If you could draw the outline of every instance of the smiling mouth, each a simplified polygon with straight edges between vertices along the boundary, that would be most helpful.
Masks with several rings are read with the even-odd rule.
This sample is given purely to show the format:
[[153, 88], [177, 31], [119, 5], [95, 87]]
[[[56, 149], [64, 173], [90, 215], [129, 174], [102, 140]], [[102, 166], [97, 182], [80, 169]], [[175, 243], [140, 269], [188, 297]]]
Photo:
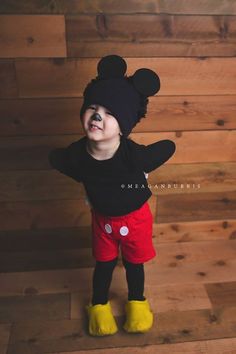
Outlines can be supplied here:
[[99, 127], [92, 123], [90, 123], [89, 126], [90, 130], [91, 128], [94, 129], [101, 130], [103, 129]]

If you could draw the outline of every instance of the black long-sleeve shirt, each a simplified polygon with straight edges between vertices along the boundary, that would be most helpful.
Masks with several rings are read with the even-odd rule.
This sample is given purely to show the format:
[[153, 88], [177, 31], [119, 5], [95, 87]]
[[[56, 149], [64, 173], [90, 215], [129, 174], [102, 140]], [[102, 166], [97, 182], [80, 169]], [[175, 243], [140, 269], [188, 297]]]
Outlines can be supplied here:
[[120, 144], [116, 152], [111, 158], [104, 160], [97, 160], [89, 154], [86, 147], [87, 141], [87, 137], [85, 136], [80, 139], [72, 143], [67, 148], [59, 148], [52, 150], [49, 154], [49, 160], [52, 167], [79, 182], [83, 183], [88, 197], [92, 207], [100, 213], [107, 216], [118, 216], [127, 214], [141, 207], [145, 201], [149, 199], [152, 194], [149, 188], [145, 174], [157, 168], [163, 164], [174, 154], [176, 147], [174, 142], [170, 140], [162, 140], [146, 146], [135, 142], [128, 138], [121, 136]]

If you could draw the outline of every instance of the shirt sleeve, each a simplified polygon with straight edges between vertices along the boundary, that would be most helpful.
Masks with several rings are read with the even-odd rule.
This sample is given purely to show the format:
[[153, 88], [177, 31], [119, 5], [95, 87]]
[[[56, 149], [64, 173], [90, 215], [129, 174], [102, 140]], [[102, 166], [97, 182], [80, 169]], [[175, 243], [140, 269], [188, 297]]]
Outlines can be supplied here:
[[143, 171], [147, 173], [152, 171], [164, 164], [171, 156], [175, 153], [176, 147], [175, 143], [171, 140], [165, 139], [167, 140], [162, 140], [146, 146], [144, 145], [139, 145], [138, 154], [138, 158], [137, 158], [139, 166], [140, 167], [141, 167]]
[[74, 158], [75, 155], [76, 143], [74, 142], [65, 148], [57, 148], [50, 151], [48, 157], [49, 162], [52, 168], [57, 170], [61, 173], [65, 175], [70, 177], [78, 182], [81, 182], [81, 177], [78, 164], [75, 163]]

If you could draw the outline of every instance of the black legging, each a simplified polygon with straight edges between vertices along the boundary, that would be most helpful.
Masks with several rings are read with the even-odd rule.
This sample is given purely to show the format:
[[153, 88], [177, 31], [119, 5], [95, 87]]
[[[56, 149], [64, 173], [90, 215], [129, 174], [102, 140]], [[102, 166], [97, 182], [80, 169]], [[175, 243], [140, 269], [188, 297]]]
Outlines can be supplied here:
[[[110, 285], [111, 284], [113, 271], [117, 263], [118, 258], [106, 262], [96, 261], [96, 264], [93, 275], [93, 289], [92, 304], [106, 304], [108, 300], [108, 296]], [[143, 296], [144, 290], [144, 268], [143, 263], [139, 264], [134, 264], [127, 261], [123, 258], [123, 264], [126, 270], [126, 276], [128, 287], [128, 300], [145, 300], [145, 297]]]

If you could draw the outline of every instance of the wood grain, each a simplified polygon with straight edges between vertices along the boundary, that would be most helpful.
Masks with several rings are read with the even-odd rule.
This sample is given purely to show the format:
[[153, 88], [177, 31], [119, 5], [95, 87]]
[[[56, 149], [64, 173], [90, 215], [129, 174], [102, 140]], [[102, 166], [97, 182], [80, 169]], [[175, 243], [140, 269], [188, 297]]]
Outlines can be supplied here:
[[7, 354], [7, 349], [10, 335], [11, 325], [12, 324], [0, 324], [0, 354]]
[[0, 29], [1, 42], [0, 43], [0, 58], [17, 58], [34, 57], [38, 58], [43, 57], [66, 57], [65, 25], [64, 16], [58, 15], [59, 16], [41, 15], [1, 15], [0, 20], [1, 24]]
[[[168, 139], [173, 140], [176, 145], [176, 149], [175, 154], [164, 164], [179, 164], [204, 163], [236, 162], [236, 130], [213, 131], [183, 132], [135, 133], [130, 134], [130, 139], [140, 144], [148, 145], [158, 141]], [[18, 137], [5, 137], [0, 140], [0, 154], [1, 164], [0, 171], [31, 170], [47, 170], [51, 168], [48, 158], [48, 155], [51, 150], [58, 147], [66, 147], [71, 143], [80, 139], [81, 135], [60, 135], [56, 136], [40, 136]], [[42, 175], [45, 174], [45, 178], [49, 178], [45, 171], [41, 171]], [[55, 169], [53, 172], [55, 178], [58, 173]], [[211, 170], [215, 170], [212, 164]], [[198, 169], [193, 167], [193, 171]], [[171, 176], [174, 177], [174, 171]], [[224, 142], [223, 148], [222, 141]], [[220, 175], [218, 177], [223, 178]]]
[[224, 283], [218, 282], [219, 283], [206, 284], [205, 287], [209, 298], [211, 302], [213, 307], [222, 307], [226, 303], [231, 306], [232, 305], [233, 307], [236, 303], [236, 299], [235, 295], [236, 291], [236, 282], [228, 282]]
[[202, 41], [194, 40], [190, 41], [180, 40], [178, 42], [174, 40], [169, 40], [145, 42], [133, 41], [127, 42], [106, 40], [102, 39], [96, 42], [78, 41], [72, 41], [68, 42], [68, 51], [67, 53], [68, 57], [88, 57], [92, 58], [97, 57], [102, 57], [111, 53], [117, 53], [124, 57], [128, 57], [132, 55], [133, 58], [145, 57], [145, 53], [148, 53], [148, 56], [153, 58], [160, 57], [184, 57], [197, 57], [201, 58], [208, 57], [235, 57], [235, 46], [234, 42], [222, 38], [214, 41], [209, 41], [202, 39]]
[[[176, 131], [196, 131], [223, 130], [236, 129], [236, 96], [232, 95], [222, 95], [220, 96], [161, 96], [149, 98], [148, 111], [147, 116], [144, 118], [134, 127], [133, 132], [153, 132]], [[49, 135], [84, 134], [79, 115], [80, 110], [82, 103], [82, 98], [76, 98], [35, 99], [31, 98], [27, 99], [20, 99], [2, 100], [0, 103], [0, 114], [2, 118], [0, 121], [0, 136], [16, 136]]]
[[[53, 200], [43, 200], [4, 202], [0, 202], [0, 216], [1, 230], [21, 230], [66, 227], [73, 227], [88, 226], [91, 221], [90, 209], [84, 200], [73, 199]], [[190, 221], [222, 220], [235, 219], [235, 192], [216, 192], [214, 193], [195, 193], [194, 196], [190, 194], [183, 194], [161, 195], [157, 198], [157, 202], [156, 209], [152, 209], [154, 219], [154, 223], [176, 223]]]
[[[92, 255], [91, 244], [89, 248], [83, 247], [78, 247], [74, 249], [69, 249], [64, 250], [60, 249], [48, 250], [41, 250], [33, 249], [26, 252], [22, 250], [9, 251], [3, 250], [0, 253], [1, 258], [0, 265], [0, 270], [3, 272], [16, 272], [52, 269], [61, 269], [66, 268], [70, 269], [78, 267], [80, 268], [93, 267], [95, 263]], [[236, 246], [235, 240], [218, 241], [190, 242], [177, 244], [172, 246], [170, 251], [168, 251], [169, 245], [164, 243], [160, 245], [154, 237], [153, 243], [157, 253], [157, 257], [150, 261], [151, 264], [155, 264], [157, 266], [163, 265], [169, 267], [183, 267], [186, 263], [190, 263], [198, 261], [203, 261], [206, 257], [206, 253], [209, 253], [208, 260], [219, 266], [227, 266], [227, 261], [233, 260], [235, 258]], [[91, 243], [91, 235], [88, 239], [88, 243]], [[224, 249], [224, 254], [222, 257], [222, 249]], [[121, 256], [119, 265], [121, 266]]]
[[231, 220], [224, 219], [218, 220], [214, 220], [198, 221], [182, 222], [174, 223], [176, 222], [168, 223], [153, 223], [153, 232], [155, 237], [159, 243], [179, 242], [178, 243], [184, 242], [201, 241], [220, 240], [224, 240], [228, 239], [232, 240], [236, 238], [236, 220], [231, 219]]
[[[173, 344], [147, 345], [140, 347], [132, 347], [128, 346], [121, 348], [117, 348], [99, 349], [89, 350], [89, 354], [124, 354], [128, 352], [131, 354], [155, 354], [160, 351], [163, 354], [200, 354], [235, 354], [236, 350], [236, 338], [225, 338], [223, 339], [218, 339], [204, 340], [193, 342], [186, 342]], [[73, 354], [88, 354], [88, 350], [78, 350], [73, 352]], [[71, 352], [56, 352], [48, 354], [71, 354]]]
[[[161, 79], [161, 88], [158, 94], [159, 96], [168, 95], [230, 95], [236, 94], [236, 86], [234, 77], [236, 73], [235, 58], [223, 57], [225, 58], [167, 58], [134, 58], [124, 58], [127, 62], [127, 75], [131, 75], [141, 67], [147, 67], [157, 72]], [[89, 80], [96, 76], [97, 58], [80, 58], [76, 59], [56, 58], [54, 59], [24, 59], [15, 62], [19, 92], [19, 97], [23, 98], [36, 97], [77, 97], [82, 96], [83, 91]]]
[[[166, 164], [148, 174], [148, 186], [152, 193], [155, 197], [178, 194], [183, 195], [187, 194], [193, 197], [197, 194], [218, 192], [216, 193], [235, 191], [236, 179], [236, 162], [223, 163], [176, 164]], [[5, 202], [42, 200], [63, 200], [74, 199], [78, 200], [78, 206], [85, 202], [86, 192], [83, 184], [79, 183], [57, 171], [29, 170], [16, 170], [13, 175], [12, 171], [6, 171], [0, 172], [0, 201]], [[138, 185], [133, 184], [131, 179], [129, 188], [137, 189], [142, 187], [142, 184]], [[126, 189], [128, 184], [124, 184]]]
[[[186, 284], [162, 285], [156, 284], [150, 285], [146, 284], [145, 291], [145, 295], [149, 300], [152, 305], [152, 311], [155, 313], [161, 313], [171, 311], [180, 311], [211, 308], [211, 303], [205, 288], [203, 284]], [[127, 289], [125, 286], [118, 288], [113, 286], [110, 292], [110, 298], [113, 314], [116, 316], [121, 316], [125, 315], [125, 304], [127, 301]], [[71, 293], [71, 319], [82, 319], [84, 316], [84, 309], [86, 305], [90, 300], [91, 294], [85, 291], [86, 292]]]
[[[183, 261], [176, 259], [168, 264], [157, 264], [158, 260], [158, 245], [157, 248], [157, 256], [155, 262], [150, 261], [145, 264], [146, 289], [151, 293], [155, 290], [154, 288], [166, 285], [171, 286], [184, 286], [184, 284], [203, 284], [229, 282], [235, 282], [236, 261], [232, 257], [228, 257], [227, 252], [224, 257], [224, 244], [222, 244], [222, 254], [220, 258], [217, 253], [209, 260], [201, 256], [198, 260], [181, 262]], [[69, 269], [58, 269], [31, 271], [12, 272], [0, 274], [1, 286], [1, 296], [36, 294], [65, 293], [66, 292], [86, 294], [86, 299], [90, 296], [93, 267], [92, 262], [89, 267], [76, 267]], [[122, 290], [128, 291], [123, 267], [120, 263], [114, 271], [111, 289], [111, 295], [117, 297]], [[228, 241], [230, 246], [232, 241]], [[209, 244], [207, 250], [210, 251]]]
[[211, 193], [195, 193], [194, 196], [190, 194], [186, 194], [182, 195], [181, 194], [171, 195], [162, 195], [157, 198], [157, 209], [155, 221], [156, 223], [165, 222], [172, 222], [175, 220], [182, 221], [205, 220], [222, 219], [222, 215], [225, 218], [234, 218], [236, 207], [236, 192], [235, 192]]
[[[60, 228], [20, 230], [8, 230], [0, 232], [0, 236], [1, 252], [25, 252], [34, 251], [43, 252], [49, 250], [65, 250], [87, 248], [91, 248], [91, 225], [72, 228]], [[165, 223], [153, 224], [153, 240], [157, 247], [161, 244], [183, 243], [194, 242], [236, 240], [236, 221], [232, 219], [230, 220], [214, 220], [171, 223]], [[151, 203], [148, 204], [152, 207]]]
[[95, 42], [105, 38], [106, 41], [127, 42], [137, 42], [141, 44], [148, 42], [156, 42], [163, 41], [168, 42], [175, 46], [180, 42], [185, 43], [191, 42], [193, 46], [195, 42], [202, 40], [203, 44], [215, 42], [220, 42], [220, 39], [228, 43], [235, 38], [235, 16], [204, 16], [194, 15], [190, 16], [182, 15], [152, 14], [130, 14], [125, 15], [113, 14], [95, 14], [93, 15], [67, 15], [66, 19], [67, 39], [68, 43], [73, 42], [93, 41]]
[[[180, 318], [178, 312], [159, 313], [158, 319], [156, 315], [154, 320], [158, 327], [153, 327], [145, 336], [131, 336], [126, 334], [121, 331], [112, 338], [112, 347], [137, 346], [166, 343], [171, 343], [186, 342], [195, 340], [218, 339], [224, 337], [233, 338], [235, 334], [234, 328], [235, 324], [235, 317], [236, 311], [234, 306], [229, 308], [217, 309], [213, 312], [212, 310], [203, 310], [183, 311]], [[82, 321], [78, 320], [63, 320], [59, 321], [26, 321], [21, 324], [15, 324], [13, 328], [9, 346], [9, 353], [22, 354], [28, 351], [33, 351], [35, 347], [41, 352], [55, 352], [69, 350], [87, 350], [107, 347], [111, 340], [105, 337], [99, 339], [99, 345], [97, 339], [88, 337], [86, 332], [83, 327]], [[123, 323], [123, 318], [118, 318], [118, 324], [120, 329]], [[193, 316], [196, 321], [193, 322]]]
[[171, 0], [167, 2], [158, 2], [154, 0], [149, 0], [145, 1], [139, 0], [133, 0], [128, 2], [124, 0], [115, 2], [110, 0], [94, 0], [90, 1], [84, 0], [74, 0], [69, 2], [66, 0], [56, 0], [52, 3], [47, 3], [43, 0], [33, 0], [29, 2], [26, 0], [22, 0], [20, 4], [17, 0], [11, 0], [10, 4], [8, 0], [1, 0], [0, 13], [26, 13], [33, 14], [31, 13], [40, 14], [47, 13], [51, 14], [60, 13], [104, 13], [159, 13], [184, 14], [188, 15], [195, 14], [212, 15], [210, 14], [223, 15], [236, 15], [236, 6], [233, 0], [228, 1], [216, 0], [212, 2], [201, 1], [196, 3], [196, 0], [178, 0], [178, 2]]
[[4, 59], [0, 60], [0, 98], [5, 98], [18, 97], [18, 86], [16, 80], [16, 75], [14, 61], [12, 60], [2, 60]]
[[34, 314], [34, 319], [38, 320], [46, 318], [50, 321], [51, 320], [68, 319], [70, 315], [70, 299], [69, 294], [64, 294], [46, 295], [33, 296], [29, 294], [27, 296], [5, 297], [1, 297], [0, 302], [0, 306], [1, 322], [21, 322], [23, 318], [27, 320], [32, 320], [32, 314]]
[[[228, 131], [213, 131], [184, 132], [154, 133], [131, 133], [129, 138], [140, 144], [147, 145], [163, 139], [169, 139], [174, 141], [176, 145], [176, 150], [174, 155], [165, 163], [188, 163], [211, 162], [236, 161], [236, 151], [235, 147], [236, 139], [236, 130]], [[224, 141], [223, 149], [222, 146], [222, 141]]]
[[[131, 352], [144, 345], [146, 349], [167, 348], [168, 344], [178, 353], [191, 350], [197, 350], [207, 354], [213, 352], [216, 343], [220, 344], [218, 353], [225, 353], [222, 349], [223, 343], [233, 354], [235, 347], [235, 261], [232, 257], [233, 253], [230, 249], [231, 241], [203, 243], [201, 252], [201, 244], [189, 244], [188, 250], [192, 249], [194, 257], [187, 262], [174, 266], [167, 266], [161, 262], [157, 267], [151, 261], [146, 266], [146, 294], [152, 306], [155, 316], [154, 327], [146, 335], [133, 337], [124, 333], [122, 327], [124, 320], [124, 306], [127, 295], [127, 287], [124, 273], [121, 267], [116, 267], [111, 288], [111, 301], [114, 314], [117, 320], [120, 331], [112, 339], [112, 346], [116, 350], [122, 347], [124, 351], [129, 347]], [[91, 290], [92, 268], [83, 269], [29, 272], [17, 273], [0, 273], [1, 291], [0, 307], [5, 320], [14, 320], [9, 344], [8, 352], [16, 354], [31, 353], [37, 349], [41, 353], [47, 352], [68, 353], [72, 351], [79, 353], [85, 350], [90, 352], [104, 350], [108, 353], [112, 350], [105, 337], [99, 340], [99, 346], [97, 339], [88, 336], [85, 306], [89, 301]], [[217, 262], [219, 254], [223, 255], [227, 260], [227, 265]], [[206, 261], [213, 243], [217, 252], [212, 252], [213, 259]], [[167, 245], [162, 250], [168, 258], [168, 253], [175, 251]], [[174, 248], [184, 247], [175, 243]], [[69, 308], [69, 293], [71, 297], [71, 304]], [[15, 311], [21, 303], [20, 311]], [[68, 308], [72, 319], [68, 318]], [[29, 317], [34, 312], [34, 320]], [[24, 311], [24, 323], [21, 319]], [[228, 341], [223, 338], [228, 336]], [[48, 308], [52, 302], [53, 306]], [[177, 347], [172, 345], [178, 343]]]

